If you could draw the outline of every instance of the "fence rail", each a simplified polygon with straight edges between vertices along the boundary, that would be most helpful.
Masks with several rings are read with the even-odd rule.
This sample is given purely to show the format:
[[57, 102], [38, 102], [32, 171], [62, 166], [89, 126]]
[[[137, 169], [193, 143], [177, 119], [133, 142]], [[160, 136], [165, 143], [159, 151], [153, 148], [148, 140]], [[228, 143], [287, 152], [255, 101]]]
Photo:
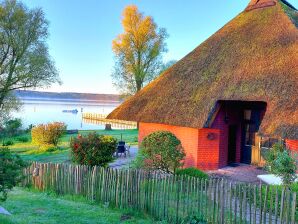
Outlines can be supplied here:
[[105, 203], [118, 208], [132, 208], [149, 214], [158, 220], [166, 220], [170, 223], [187, 223], [190, 219], [197, 220], [197, 223], [251, 223], [255, 224], [260, 223], [289, 223], [293, 224], [297, 222], [297, 218], [296, 193], [285, 189], [261, 185], [240, 184], [221, 179], [202, 179], [186, 176], [177, 176], [156, 172], [148, 172], [141, 170], [117, 170], [105, 168], [74, 165], [68, 164], [34, 163], [24, 171], [25, 177], [24, 185], [30, 185], [42, 191], [53, 190], [58, 194], [82, 195], [92, 201]]

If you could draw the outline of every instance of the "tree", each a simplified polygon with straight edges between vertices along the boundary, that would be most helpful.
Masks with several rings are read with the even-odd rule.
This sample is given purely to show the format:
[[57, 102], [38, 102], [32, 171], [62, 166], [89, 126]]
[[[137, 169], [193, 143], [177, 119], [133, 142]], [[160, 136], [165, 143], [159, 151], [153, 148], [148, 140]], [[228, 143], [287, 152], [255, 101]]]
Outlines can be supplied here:
[[48, 23], [44, 16], [43, 11], [39, 8], [33, 9], [29, 9], [23, 4], [15, 0], [5, 0], [0, 5], [0, 114], [1, 114], [13, 108], [5, 105], [8, 97], [13, 98], [12, 90], [40, 87], [46, 87], [56, 82], [60, 82], [54, 63], [49, 54], [46, 42], [48, 35]]
[[[14, 118], [16, 119], [6, 120], [4, 123], [2, 132], [4, 135], [4, 137], [11, 137], [15, 136], [20, 132], [22, 125], [22, 120], [18, 118]], [[2, 137], [1, 134], [0, 137]]]
[[15, 186], [22, 180], [23, 176], [22, 171], [23, 173], [23, 168], [24, 168], [28, 165], [17, 155], [12, 155], [8, 148], [4, 148], [0, 147], [0, 201], [4, 201], [6, 200], [8, 191], [12, 189]]
[[133, 5], [126, 7], [123, 12], [122, 25], [124, 29], [124, 32], [118, 36], [112, 43], [112, 48], [115, 55], [115, 65], [112, 77], [114, 81], [114, 85], [118, 87], [124, 94], [132, 95], [142, 89], [142, 87], [154, 79], [160, 72], [160, 68], [162, 64], [161, 57], [162, 53], [166, 52], [166, 47], [165, 40], [167, 37], [166, 29], [162, 28], [158, 28], [152, 17], [143, 15], [143, 13], [139, 12], [137, 7]]
[[11, 119], [12, 119], [11, 112], [12, 111], [17, 111], [20, 109], [21, 105], [20, 101], [12, 94], [14, 93], [9, 93], [5, 98], [2, 105], [2, 108], [0, 108], [0, 129], [3, 128], [4, 128], [5, 122]]
[[158, 131], [150, 134], [144, 138], [141, 144], [140, 152], [135, 161], [134, 164], [137, 168], [142, 168], [152, 170], [159, 170], [163, 171], [167, 173], [174, 173], [176, 169], [183, 166], [183, 160], [185, 157], [185, 153], [180, 141], [177, 137], [170, 132], [164, 131]]

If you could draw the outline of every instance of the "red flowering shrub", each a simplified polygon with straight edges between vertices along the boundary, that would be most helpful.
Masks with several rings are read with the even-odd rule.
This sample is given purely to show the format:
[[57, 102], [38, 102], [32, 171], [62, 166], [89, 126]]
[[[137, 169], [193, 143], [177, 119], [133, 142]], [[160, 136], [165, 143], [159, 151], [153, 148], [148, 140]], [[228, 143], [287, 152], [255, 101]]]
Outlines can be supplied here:
[[71, 138], [70, 144], [72, 155], [72, 160], [76, 163], [83, 165], [100, 166], [105, 166], [113, 160], [113, 153], [115, 152], [117, 144], [117, 139], [110, 136], [105, 136], [94, 133], [90, 133], [89, 135], [85, 136], [80, 135], [76, 138]]

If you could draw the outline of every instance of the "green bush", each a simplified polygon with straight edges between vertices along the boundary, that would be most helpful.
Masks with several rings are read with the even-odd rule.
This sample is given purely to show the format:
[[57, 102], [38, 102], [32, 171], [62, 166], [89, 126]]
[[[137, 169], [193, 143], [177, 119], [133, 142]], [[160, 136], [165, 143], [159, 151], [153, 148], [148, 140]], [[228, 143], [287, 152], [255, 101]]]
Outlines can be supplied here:
[[18, 137], [17, 140], [17, 141], [22, 142], [24, 143], [29, 142], [29, 138], [24, 136], [20, 136], [22, 137]]
[[192, 167], [188, 168], [182, 169], [177, 169], [175, 173], [177, 175], [186, 175], [188, 176], [195, 177], [203, 179], [208, 179], [209, 177], [206, 173], [196, 168]]
[[0, 147], [0, 201], [4, 201], [7, 199], [7, 195], [8, 191], [12, 189], [15, 186], [21, 181], [23, 177], [22, 172], [23, 168], [27, 166], [27, 164], [17, 155], [13, 155], [8, 148], [2, 147]]
[[18, 135], [20, 133], [22, 125], [22, 123], [21, 119], [16, 118], [16, 119], [9, 120], [4, 122], [3, 129], [1, 132], [2, 136], [1, 136], [2, 138], [11, 137]]
[[7, 141], [3, 141], [2, 146], [10, 146], [14, 144], [15, 143], [11, 140], [5, 140]]
[[32, 128], [31, 132], [32, 138], [32, 143], [41, 146], [46, 145], [50, 145], [57, 146], [59, 141], [59, 140], [65, 132], [66, 128], [66, 126], [64, 123], [60, 122], [52, 122], [54, 123], [42, 124], [41, 124]]
[[113, 161], [113, 154], [116, 150], [117, 143], [117, 139], [110, 136], [99, 135], [94, 132], [86, 136], [87, 137], [80, 136], [71, 139], [70, 144], [72, 155], [72, 160], [77, 163], [82, 165], [101, 166], [106, 166], [109, 162]]
[[136, 164], [142, 168], [146, 169], [159, 170], [169, 173], [174, 173], [176, 169], [183, 166], [183, 161], [185, 154], [181, 144], [180, 140], [176, 138], [177, 137], [170, 132], [164, 131], [159, 131], [150, 134], [144, 138], [141, 144], [140, 153], [136, 160]]
[[274, 145], [272, 149], [267, 152], [265, 156], [266, 164], [266, 169], [273, 174], [280, 177], [282, 179], [283, 183], [285, 186], [289, 186], [293, 183], [296, 178], [296, 173], [297, 167], [295, 159], [291, 156], [290, 152], [287, 150], [283, 144], [278, 143]]

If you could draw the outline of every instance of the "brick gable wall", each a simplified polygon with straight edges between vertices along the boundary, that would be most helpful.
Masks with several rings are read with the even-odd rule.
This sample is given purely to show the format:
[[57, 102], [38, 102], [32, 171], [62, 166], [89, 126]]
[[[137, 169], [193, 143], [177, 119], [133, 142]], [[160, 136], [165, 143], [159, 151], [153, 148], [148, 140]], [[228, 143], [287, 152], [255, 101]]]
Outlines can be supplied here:
[[198, 145], [198, 129], [183, 127], [167, 125], [162, 124], [150, 123], [139, 123], [139, 135], [138, 139], [139, 143], [142, 142], [143, 138], [152, 133], [156, 131], [168, 131], [174, 134], [181, 142], [186, 154], [185, 165], [185, 167], [196, 167], [197, 163], [198, 153], [197, 149]]
[[139, 143], [142, 142], [143, 138], [153, 132], [158, 131], [169, 131], [175, 135], [181, 142], [186, 154], [186, 157], [184, 162], [185, 167], [196, 167], [205, 170], [218, 169], [220, 164], [219, 159], [220, 159], [219, 152], [219, 147], [220, 135], [219, 130], [211, 129], [197, 129], [185, 127], [175, 126], [162, 124], [150, 123], [145, 123], [141, 122], [139, 125]]

